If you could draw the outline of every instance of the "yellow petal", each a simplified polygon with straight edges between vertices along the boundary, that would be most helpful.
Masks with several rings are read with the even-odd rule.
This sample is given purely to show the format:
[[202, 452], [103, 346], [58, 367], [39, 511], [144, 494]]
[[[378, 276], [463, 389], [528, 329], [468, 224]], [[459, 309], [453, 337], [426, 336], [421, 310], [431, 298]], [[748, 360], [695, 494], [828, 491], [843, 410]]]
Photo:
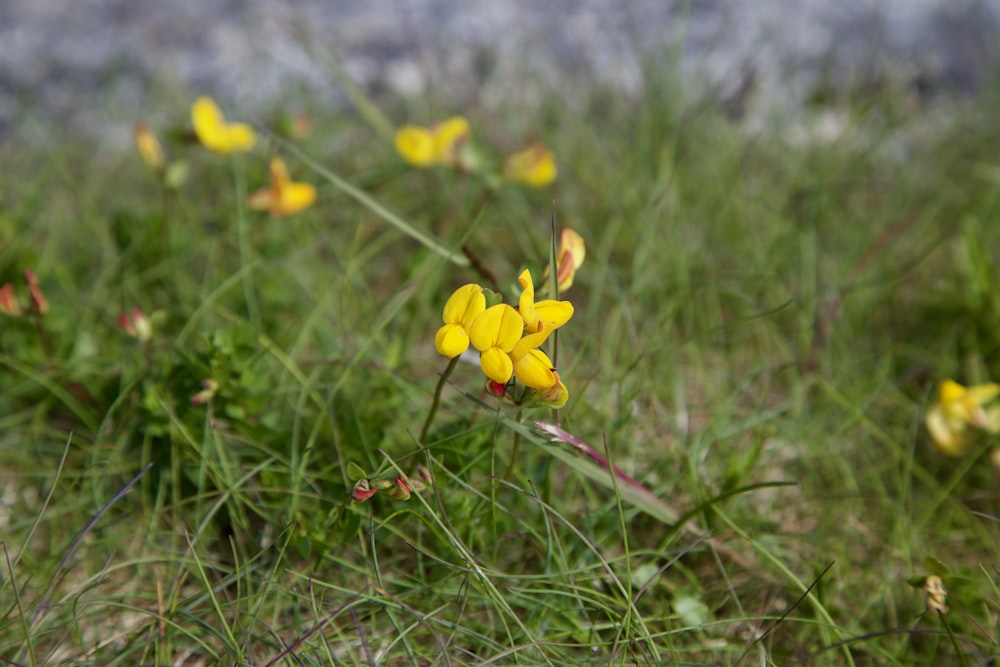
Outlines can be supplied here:
[[574, 307], [570, 302], [565, 301], [546, 300], [535, 304], [535, 311], [537, 316], [540, 321], [555, 328], [559, 328], [569, 321], [574, 313]]
[[287, 184], [282, 190], [280, 198], [272, 210], [272, 213], [276, 216], [287, 216], [301, 211], [310, 206], [315, 202], [316, 196], [316, 189], [312, 184], [292, 182]]
[[206, 96], [197, 98], [191, 109], [192, 124], [200, 142], [207, 148], [213, 151], [224, 154], [246, 151], [252, 148], [255, 143], [255, 135], [251, 127], [243, 123], [226, 123], [221, 111], [212, 99]]
[[428, 167], [433, 165], [435, 161], [435, 144], [433, 136], [427, 128], [411, 125], [405, 125], [398, 130], [395, 136], [395, 146], [399, 155], [410, 164], [419, 167]]
[[540, 143], [536, 143], [512, 154], [505, 160], [503, 171], [504, 177], [511, 181], [533, 187], [544, 187], [554, 182], [557, 176], [557, 169], [554, 156], [550, 150]]
[[438, 353], [450, 359], [459, 356], [469, 348], [469, 338], [465, 330], [461, 325], [453, 324], [447, 324], [438, 329], [435, 339], [435, 345]]
[[524, 323], [517, 311], [507, 304], [498, 304], [485, 310], [472, 321], [469, 333], [472, 345], [479, 351], [484, 352], [491, 348], [497, 348], [506, 353], [510, 352], [520, 338], [524, 328]]
[[279, 158], [273, 158], [270, 164], [271, 183], [269, 188], [256, 191], [248, 197], [248, 206], [255, 209], [267, 209], [274, 217], [281, 217], [291, 215], [300, 211], [313, 204], [316, 198], [316, 191], [314, 185], [307, 183], [297, 183], [291, 181], [285, 163]]
[[487, 349], [481, 353], [480, 360], [481, 367], [485, 375], [492, 380], [499, 383], [505, 383], [510, 380], [513, 373], [513, 364], [509, 356], [497, 347], [492, 347]]
[[462, 325], [466, 327], [480, 314], [485, 310], [485, 297], [482, 287], [477, 284], [467, 284], [454, 291], [446, 303], [443, 310], [443, 323]]
[[431, 132], [434, 144], [434, 163], [444, 165], [454, 165], [458, 162], [459, 152], [463, 143], [467, 141], [471, 133], [468, 121], [463, 116], [454, 116], [432, 127]]
[[525, 324], [525, 328], [530, 332], [536, 331], [539, 319], [534, 310], [534, 291], [532, 278], [529, 270], [525, 270], [518, 276], [518, 282], [523, 289], [519, 298], [519, 312], [523, 319]]
[[556, 380], [551, 361], [544, 353], [536, 349], [532, 349], [526, 354], [515, 359], [511, 356], [514, 363], [514, 372], [518, 380], [526, 386], [538, 389], [548, 389], [555, 385]]
[[969, 445], [966, 423], [962, 420], [948, 417], [940, 405], [935, 405], [928, 412], [925, 418], [925, 422], [934, 443], [941, 452], [950, 456], [958, 456], [964, 453]]

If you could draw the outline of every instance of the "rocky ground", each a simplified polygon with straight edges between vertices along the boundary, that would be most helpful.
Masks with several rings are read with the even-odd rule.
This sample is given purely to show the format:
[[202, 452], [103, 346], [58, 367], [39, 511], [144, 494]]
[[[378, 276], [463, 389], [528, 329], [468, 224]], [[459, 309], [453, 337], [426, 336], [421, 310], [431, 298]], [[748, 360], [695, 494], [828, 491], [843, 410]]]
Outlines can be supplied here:
[[1000, 0], [490, 0], [0, 0], [0, 139], [11, 139], [27, 119], [54, 119], [76, 131], [95, 132], [110, 118], [130, 118], [202, 91], [243, 109], [266, 105], [293, 91], [306, 91], [320, 100], [337, 101], [338, 92], [325, 60], [334, 53], [353, 77], [371, 90], [389, 89], [414, 95], [447, 83], [485, 87], [530, 74], [555, 85], [604, 80], [629, 91], [641, 87], [640, 60], [643, 54], [682, 53], [685, 71], [692, 77], [734, 86], [752, 70], [756, 89], [781, 92], [773, 99], [800, 101], [819, 83], [835, 85], [878, 80], [889, 72], [927, 90], [953, 94], [976, 90], [995, 71], [1000, 54]]

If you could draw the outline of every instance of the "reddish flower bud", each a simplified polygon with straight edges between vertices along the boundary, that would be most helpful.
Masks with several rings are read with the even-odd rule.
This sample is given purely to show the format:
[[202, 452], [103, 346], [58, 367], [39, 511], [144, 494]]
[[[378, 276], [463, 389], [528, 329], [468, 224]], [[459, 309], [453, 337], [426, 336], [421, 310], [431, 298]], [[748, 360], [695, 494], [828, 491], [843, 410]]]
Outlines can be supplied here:
[[150, 340], [153, 334], [152, 323], [139, 308], [133, 308], [130, 313], [120, 313], [118, 319], [119, 325], [126, 334], [143, 342]]
[[363, 502], [369, 499], [376, 494], [379, 490], [370, 488], [369, 484], [367, 479], [362, 479], [355, 484], [352, 490], [352, 502]]
[[219, 388], [219, 383], [211, 379], [206, 379], [201, 382], [202, 391], [195, 394], [189, 399], [192, 404], [201, 405], [208, 403], [215, 395]]
[[22, 308], [14, 293], [13, 285], [8, 283], [0, 287], [0, 313], [17, 318], [23, 314]]

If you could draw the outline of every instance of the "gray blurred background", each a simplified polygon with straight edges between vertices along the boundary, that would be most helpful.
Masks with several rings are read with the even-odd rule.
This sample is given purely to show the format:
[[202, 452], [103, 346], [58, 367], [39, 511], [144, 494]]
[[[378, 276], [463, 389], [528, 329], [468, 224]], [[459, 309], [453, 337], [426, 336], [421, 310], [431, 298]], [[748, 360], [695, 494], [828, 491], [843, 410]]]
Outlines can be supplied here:
[[167, 105], [185, 109], [192, 95], [206, 92], [248, 114], [288, 96], [307, 92], [317, 102], [342, 103], [327, 58], [336, 54], [346, 71], [369, 91], [412, 95], [468, 87], [502, 94], [507, 83], [529, 79], [570, 96], [597, 82], [631, 93], [642, 89], [642, 57], [654, 67], [680, 63], [684, 75], [699, 84], [733, 90], [752, 80], [755, 99], [774, 104], [799, 104], [826, 88], [876, 86], [885, 80], [904, 81], [926, 96], [958, 96], [972, 93], [994, 77], [1000, 52], [1000, 0], [430, 0], [0, 0], [0, 135], [15, 140], [23, 121], [57, 121], [70, 131], [99, 134], [104, 124], [151, 114]]

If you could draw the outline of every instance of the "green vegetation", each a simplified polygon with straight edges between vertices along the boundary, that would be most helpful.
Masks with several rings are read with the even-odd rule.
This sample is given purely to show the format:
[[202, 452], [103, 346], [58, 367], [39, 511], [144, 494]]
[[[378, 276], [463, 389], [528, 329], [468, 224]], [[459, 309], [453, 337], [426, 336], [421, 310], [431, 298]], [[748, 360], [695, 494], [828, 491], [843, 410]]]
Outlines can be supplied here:
[[[8, 146], [0, 192], [0, 285], [9, 283], [25, 313], [0, 317], [0, 663], [12, 665], [655, 665], [980, 665], [998, 655], [1000, 524], [989, 436], [955, 459], [935, 450], [922, 421], [943, 378], [973, 385], [1000, 378], [1000, 116], [1000, 85], [974, 100], [924, 103], [895, 88], [787, 116], [735, 119], [708, 95], [651, 77], [641, 99], [596, 90], [580, 105], [552, 98], [527, 108], [514, 93], [498, 103], [424, 100], [405, 111], [391, 100], [354, 112], [313, 109], [311, 136], [295, 140], [262, 131], [251, 153], [223, 157], [166, 128], [153, 128], [187, 173], [166, 189], [137, 157], [52, 133], [44, 144]], [[517, 304], [517, 274], [530, 267], [538, 286], [552, 248], [553, 200], [558, 227], [572, 227], [587, 241], [587, 256], [568, 295], [576, 314], [559, 333], [558, 367], [571, 398], [561, 411], [496, 404], [475, 364], [456, 363], [425, 439], [419, 437], [448, 361], [434, 351], [443, 303], [457, 287], [495, 277], [508, 303]], [[560, 176], [550, 189], [529, 189], [440, 168], [416, 170], [398, 157], [377, 113], [402, 126], [465, 114], [486, 165], [538, 139], [553, 150]], [[246, 195], [268, 183], [268, 159], [277, 156], [319, 192], [315, 204], [281, 219], [246, 207]], [[404, 501], [379, 493], [363, 503], [350, 500], [358, 479], [415, 478], [421, 466], [433, 482]], [[655, 500], [575, 449], [534, 427], [554, 420], [657, 496]], [[924, 577], [940, 575], [950, 612], [925, 611]], [[32, 312], [24, 269], [34, 270], [49, 310]], [[150, 319], [151, 338], [137, 329], [133, 307]], [[163, 111], [188, 128], [187, 107]], [[832, 117], [840, 123], [832, 138], [820, 130]]]

